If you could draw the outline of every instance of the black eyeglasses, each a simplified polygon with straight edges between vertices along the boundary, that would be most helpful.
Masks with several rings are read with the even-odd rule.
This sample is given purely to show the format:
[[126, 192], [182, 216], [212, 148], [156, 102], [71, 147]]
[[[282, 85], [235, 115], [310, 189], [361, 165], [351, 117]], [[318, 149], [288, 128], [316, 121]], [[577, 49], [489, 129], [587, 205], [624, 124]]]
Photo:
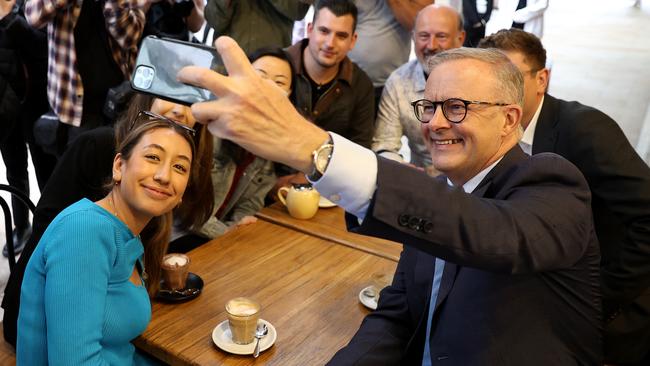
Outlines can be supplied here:
[[425, 99], [418, 100], [411, 103], [416, 117], [421, 123], [428, 123], [433, 117], [438, 106], [441, 105], [444, 117], [450, 122], [455, 123], [459, 123], [463, 121], [467, 114], [467, 105], [474, 104], [492, 106], [507, 106], [507, 103], [495, 103], [479, 101], [470, 101], [457, 98], [452, 98], [442, 101], [432, 101]]
[[131, 130], [135, 125], [136, 121], [138, 121], [144, 118], [148, 120], [159, 120], [164, 121], [170, 124], [170, 125], [178, 127], [185, 132], [187, 132], [191, 137], [195, 137], [197, 131], [185, 125], [167, 117], [148, 111], [140, 111], [136, 117], [131, 124]]

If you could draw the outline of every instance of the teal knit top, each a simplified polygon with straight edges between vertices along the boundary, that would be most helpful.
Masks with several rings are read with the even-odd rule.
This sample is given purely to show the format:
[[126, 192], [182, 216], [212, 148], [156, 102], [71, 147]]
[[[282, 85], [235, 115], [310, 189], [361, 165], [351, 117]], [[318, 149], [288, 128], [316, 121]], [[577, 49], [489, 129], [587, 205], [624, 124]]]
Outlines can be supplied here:
[[61, 212], [48, 227], [28, 263], [22, 286], [17, 339], [17, 365], [133, 365], [147, 363], [135, 350], [130, 341], [143, 332], [151, 318], [151, 307], [146, 287], [132, 283], [129, 279], [137, 262], [141, 262], [144, 251], [140, 238], [134, 235], [124, 223], [96, 204], [85, 198]]

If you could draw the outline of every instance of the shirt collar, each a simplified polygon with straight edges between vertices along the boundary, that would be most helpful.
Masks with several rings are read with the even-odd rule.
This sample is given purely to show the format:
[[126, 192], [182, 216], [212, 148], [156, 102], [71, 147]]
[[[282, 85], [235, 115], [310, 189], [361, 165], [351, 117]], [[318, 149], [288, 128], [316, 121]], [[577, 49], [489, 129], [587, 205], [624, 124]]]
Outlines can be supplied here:
[[426, 79], [424, 71], [419, 61], [415, 60], [414, 59], [415, 64], [414, 77], [414, 87], [415, 91], [420, 93], [424, 92], [426, 84]]
[[524, 143], [532, 147], [536, 126], [541, 110], [544, 100], [544, 95], [542, 98], [535, 113], [532, 118], [529, 124], [525, 130], [520, 142]]
[[[469, 193], [473, 192], [479, 184], [486, 176], [503, 158], [503, 156], [486, 168], [484, 169], [472, 178], [465, 183], [462, 187], [465, 193]], [[447, 178], [448, 185], [453, 186], [453, 183]]]

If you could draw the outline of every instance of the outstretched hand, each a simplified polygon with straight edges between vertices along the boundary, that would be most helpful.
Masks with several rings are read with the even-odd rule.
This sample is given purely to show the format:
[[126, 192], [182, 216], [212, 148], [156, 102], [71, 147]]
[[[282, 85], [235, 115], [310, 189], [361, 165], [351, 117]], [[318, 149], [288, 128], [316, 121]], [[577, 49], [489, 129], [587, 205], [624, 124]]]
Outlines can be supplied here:
[[185, 67], [178, 73], [178, 79], [182, 82], [194, 85], [211, 91], [218, 98], [213, 101], [197, 103], [192, 106], [192, 112], [198, 122], [207, 123], [209, 131], [215, 136], [230, 140], [256, 155], [274, 161], [280, 162], [304, 172], [309, 171], [311, 164], [311, 152], [328, 139], [327, 133], [302, 117], [279, 88], [268, 81], [261, 78], [255, 71], [242, 50], [233, 39], [224, 36], [217, 39], [215, 45], [222, 58], [229, 75], [225, 76], [209, 69], [192, 66]]

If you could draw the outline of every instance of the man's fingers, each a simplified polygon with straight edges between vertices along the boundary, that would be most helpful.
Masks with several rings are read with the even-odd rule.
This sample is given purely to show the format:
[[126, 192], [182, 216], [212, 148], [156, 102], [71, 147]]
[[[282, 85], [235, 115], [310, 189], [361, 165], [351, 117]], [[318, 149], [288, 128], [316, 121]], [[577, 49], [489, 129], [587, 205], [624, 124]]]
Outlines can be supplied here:
[[210, 69], [196, 66], [185, 66], [177, 73], [177, 79], [181, 82], [209, 90], [218, 97], [228, 94], [231, 90], [232, 86], [231, 87], [232, 82], [227, 77], [216, 72]]
[[192, 114], [197, 121], [204, 124], [207, 124], [218, 119], [221, 113], [222, 106], [222, 101], [218, 99], [215, 101], [210, 101], [206, 102], [196, 103], [191, 106]]
[[229, 75], [234, 76], [251, 76], [256, 74], [246, 54], [232, 38], [225, 36], [220, 36], [215, 42], [215, 46], [218, 52], [221, 56], [223, 62]]

